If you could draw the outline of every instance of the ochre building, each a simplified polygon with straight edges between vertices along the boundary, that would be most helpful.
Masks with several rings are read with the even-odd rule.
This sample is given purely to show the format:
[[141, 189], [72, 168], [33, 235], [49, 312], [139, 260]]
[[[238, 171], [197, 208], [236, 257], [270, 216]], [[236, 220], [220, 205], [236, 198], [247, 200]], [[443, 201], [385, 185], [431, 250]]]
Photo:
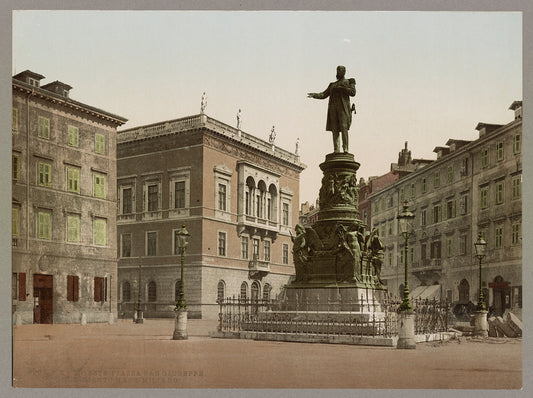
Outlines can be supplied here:
[[12, 286], [13, 322], [18, 323], [62, 323], [111, 322], [117, 317], [116, 196], [116, 128], [126, 122], [124, 118], [74, 100], [69, 97], [70, 85], [57, 81], [41, 86], [42, 75], [29, 71], [25, 71], [13, 76], [12, 83]]
[[299, 176], [305, 167], [296, 155], [205, 115], [201, 114], [120, 131], [118, 135], [118, 198], [119, 316], [130, 317], [137, 304], [146, 317], [173, 317], [180, 286], [180, 255], [176, 234], [184, 224], [190, 234], [189, 243], [184, 258], [184, 289], [189, 318], [218, 318], [217, 300], [228, 297], [255, 298], [275, 298], [293, 274], [290, 232], [298, 222], [299, 190]]

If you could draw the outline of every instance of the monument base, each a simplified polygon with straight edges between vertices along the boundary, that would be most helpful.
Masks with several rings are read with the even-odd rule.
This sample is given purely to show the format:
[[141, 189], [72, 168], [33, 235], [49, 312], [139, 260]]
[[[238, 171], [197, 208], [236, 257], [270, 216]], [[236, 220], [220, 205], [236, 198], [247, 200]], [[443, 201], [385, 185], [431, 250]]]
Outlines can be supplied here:
[[344, 284], [340, 285], [321, 283], [294, 283], [284, 288], [284, 296], [281, 302], [281, 310], [288, 311], [335, 311], [358, 312], [380, 312], [384, 311], [383, 305], [387, 292], [385, 289], [372, 289], [357, 287], [357, 284]]

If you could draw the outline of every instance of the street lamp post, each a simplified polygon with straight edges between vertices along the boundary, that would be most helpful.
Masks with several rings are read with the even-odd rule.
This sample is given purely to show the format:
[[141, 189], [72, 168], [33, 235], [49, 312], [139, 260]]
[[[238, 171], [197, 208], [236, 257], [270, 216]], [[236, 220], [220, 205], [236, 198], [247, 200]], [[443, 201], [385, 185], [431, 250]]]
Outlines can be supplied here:
[[474, 316], [474, 335], [485, 337], [488, 337], [488, 331], [487, 312], [485, 304], [483, 295], [482, 282], [482, 261], [486, 254], [487, 242], [483, 238], [481, 233], [479, 233], [477, 241], [474, 243], [476, 255], [479, 261], [479, 293], [478, 302]]
[[175, 328], [173, 336], [173, 340], [183, 340], [188, 338], [187, 331], [187, 310], [184, 295], [184, 255], [187, 248], [190, 235], [184, 225], [182, 225], [181, 229], [176, 232], [176, 244], [179, 249], [181, 256], [181, 273], [179, 294], [175, 309], [177, 313], [175, 323]]
[[399, 325], [397, 348], [406, 349], [412, 349], [416, 348], [415, 333], [414, 327], [415, 319], [415, 315], [412, 309], [409, 296], [408, 277], [408, 242], [410, 237], [414, 231], [413, 220], [415, 216], [408, 208], [407, 202], [404, 202], [402, 212], [397, 216], [400, 232], [405, 241], [404, 254], [404, 285], [402, 302], [400, 306], [399, 321]]
[[[141, 308], [141, 295], [142, 275], [142, 265], [140, 262], [139, 267], [138, 276], [139, 278], [137, 295], [138, 301], [136, 308], [136, 314], [135, 323], [142, 324], [144, 323], [143, 314], [143, 312]], [[140, 261], [142, 262], [142, 257]]]

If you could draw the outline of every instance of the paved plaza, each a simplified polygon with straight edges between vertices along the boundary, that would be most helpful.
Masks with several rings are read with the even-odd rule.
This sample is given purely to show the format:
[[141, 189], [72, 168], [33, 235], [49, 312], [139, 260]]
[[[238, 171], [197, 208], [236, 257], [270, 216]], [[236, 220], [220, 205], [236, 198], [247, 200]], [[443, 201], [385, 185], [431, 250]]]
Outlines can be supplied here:
[[522, 339], [468, 339], [418, 344], [416, 350], [398, 350], [394, 348], [243, 340], [216, 339], [208, 337], [208, 332], [216, 329], [216, 321], [189, 320], [189, 339], [184, 341], [171, 340], [175, 324], [172, 319], [148, 320], [143, 324], [133, 324], [131, 320], [121, 320], [113, 324], [64, 325], [22, 325], [14, 327], [14, 385], [18, 387], [50, 387], [157, 388], [351, 388], [394, 389], [414, 388], [435, 389], [520, 389], [522, 385]]

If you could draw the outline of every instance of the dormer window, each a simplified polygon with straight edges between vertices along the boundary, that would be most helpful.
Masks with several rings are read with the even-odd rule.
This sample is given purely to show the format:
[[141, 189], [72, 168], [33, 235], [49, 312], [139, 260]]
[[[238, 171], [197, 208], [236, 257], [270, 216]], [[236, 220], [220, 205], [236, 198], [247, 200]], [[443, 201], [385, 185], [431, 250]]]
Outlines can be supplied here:
[[40, 82], [37, 80], [30, 77], [28, 78], [28, 82], [31, 86], [38, 87], [40, 86]]

